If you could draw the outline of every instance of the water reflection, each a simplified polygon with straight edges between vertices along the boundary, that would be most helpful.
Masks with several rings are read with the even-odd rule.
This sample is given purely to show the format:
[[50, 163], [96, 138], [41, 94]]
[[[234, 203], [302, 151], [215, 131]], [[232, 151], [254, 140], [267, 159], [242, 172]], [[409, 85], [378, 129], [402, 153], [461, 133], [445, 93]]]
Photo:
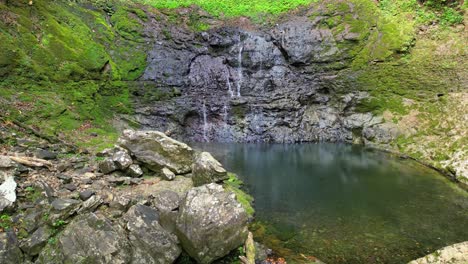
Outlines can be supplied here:
[[[468, 199], [466, 193], [455, 188], [444, 178], [435, 172], [412, 161], [398, 159], [381, 152], [365, 150], [357, 145], [321, 144], [282, 145], [250, 144], [209, 144], [200, 147], [213, 153], [229, 170], [237, 173], [246, 183], [250, 193], [255, 197], [256, 219], [267, 223], [274, 233], [285, 239], [284, 246], [294, 251], [315, 254], [331, 263], [362, 263], [363, 259], [376, 256], [383, 261], [375, 263], [402, 263], [436, 248], [468, 239], [468, 229], [459, 227], [468, 226]], [[363, 250], [368, 247], [382, 248], [381, 252], [374, 253]], [[360, 250], [362, 255], [357, 254]]]

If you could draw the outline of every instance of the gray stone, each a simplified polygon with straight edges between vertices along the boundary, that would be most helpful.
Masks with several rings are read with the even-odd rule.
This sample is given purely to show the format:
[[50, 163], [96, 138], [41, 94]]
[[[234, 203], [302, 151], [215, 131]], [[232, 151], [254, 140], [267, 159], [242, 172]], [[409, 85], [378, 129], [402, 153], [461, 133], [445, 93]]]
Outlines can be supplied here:
[[366, 144], [370, 143], [385, 144], [386, 144], [395, 139], [401, 134], [396, 124], [390, 123], [385, 123], [381, 124], [378, 124], [374, 126], [369, 127], [365, 127], [363, 130], [363, 135], [366, 140]]
[[468, 263], [468, 241], [448, 246], [426, 256], [410, 262], [407, 264], [464, 264]]
[[154, 195], [153, 202], [154, 207], [155, 207], [161, 212], [168, 212], [176, 210], [179, 207], [180, 203], [180, 197], [176, 192], [168, 190], [163, 190]]
[[57, 175], [57, 179], [58, 178], [63, 181], [64, 184], [67, 184], [72, 182], [72, 177], [68, 175], [61, 173]]
[[170, 181], [174, 180], [176, 176], [172, 171], [167, 168], [163, 168], [161, 171], [161, 175], [163, 179]]
[[128, 237], [133, 247], [132, 258], [132, 263], [159, 263], [163, 264], [168, 263], [172, 263], [177, 259], [181, 252], [177, 237], [164, 229], [159, 223], [159, 216], [156, 210], [144, 205], [136, 205], [131, 207], [124, 216], [126, 223], [126, 228], [129, 233]]
[[201, 152], [197, 157], [192, 167], [192, 174], [193, 174], [192, 178], [195, 186], [199, 186], [210, 183], [215, 182], [220, 182], [228, 178], [227, 172], [217, 160], [213, 158], [211, 154], [207, 152]]
[[174, 232], [176, 227], [175, 225], [181, 198], [176, 192], [171, 191], [167, 190], [162, 191], [155, 194], [152, 202], [153, 206], [160, 212], [160, 223], [167, 231]]
[[52, 234], [52, 230], [51, 230], [45, 226], [41, 226], [29, 237], [21, 243], [20, 247], [21, 247], [22, 251], [30, 256], [35, 256], [39, 254], [44, 246], [45, 246], [49, 238]]
[[117, 166], [111, 158], [107, 158], [100, 162], [99, 164], [99, 168], [102, 173], [107, 174], [108, 174], [117, 170], [118, 168]]
[[90, 190], [86, 190], [81, 192], [80, 191], [79, 196], [82, 201], [86, 201], [87, 200], [96, 193], [94, 192], [96, 191]]
[[9, 168], [13, 167], [15, 163], [7, 156], [4, 156], [0, 155], [0, 168]]
[[92, 213], [88, 214], [77, 216], [65, 229], [58, 237], [55, 244], [48, 244], [38, 257], [37, 263], [47, 264], [52, 263], [103, 263], [116, 264], [131, 263], [132, 250], [126, 236], [124, 229], [103, 216]]
[[83, 202], [81, 206], [77, 211], [78, 214], [82, 214], [86, 213], [93, 212], [102, 204], [103, 204], [103, 198], [97, 195], [94, 195], [90, 197], [90, 198]]
[[10, 173], [12, 172], [6, 172], [2, 175], [2, 173], [0, 170], [0, 175], [5, 177], [3, 182], [0, 186], [0, 212], [1, 212], [5, 209], [10, 207], [13, 206], [16, 201], [16, 190], [17, 184], [14, 179], [14, 178]]
[[48, 150], [42, 149], [40, 149], [35, 152], [35, 157], [36, 157], [40, 159], [49, 160], [53, 160], [57, 158], [57, 154]]
[[130, 206], [132, 202], [132, 198], [127, 196], [121, 195], [119, 196], [117, 196], [110, 202], [109, 207], [123, 211], [127, 211]]
[[130, 151], [137, 159], [150, 169], [157, 172], [166, 167], [178, 174], [183, 174], [191, 171], [191, 165], [193, 158], [193, 150], [187, 145], [168, 137], [163, 133], [156, 131], [139, 131], [125, 130], [119, 140], [119, 144]]
[[127, 151], [123, 150], [122, 150], [115, 152], [112, 158], [112, 159], [119, 170], [124, 170], [128, 168], [133, 162], [132, 158], [130, 156]]
[[141, 177], [143, 174], [143, 172], [140, 166], [136, 164], [131, 164], [126, 171], [126, 174], [131, 177]]
[[65, 184], [64, 187], [66, 189], [73, 192], [74, 191], [77, 189], [77, 186], [73, 184], [69, 183], [71, 184]]
[[65, 199], [56, 199], [50, 204], [55, 211], [67, 211], [71, 209], [69, 208], [75, 208], [81, 202], [73, 199], [63, 198]]
[[180, 207], [180, 212], [176, 222], [176, 231], [184, 250], [192, 257], [200, 263], [210, 263], [219, 258], [224, 256], [244, 243], [248, 233], [247, 227], [248, 221], [248, 215], [242, 207], [237, 201], [234, 194], [225, 192], [222, 186], [214, 183], [191, 189], [187, 194]]
[[21, 250], [18, 245], [18, 242], [16, 236], [14, 232], [0, 232], [0, 263], [6, 263], [4, 264], [11, 263], [23, 263], [23, 254]]

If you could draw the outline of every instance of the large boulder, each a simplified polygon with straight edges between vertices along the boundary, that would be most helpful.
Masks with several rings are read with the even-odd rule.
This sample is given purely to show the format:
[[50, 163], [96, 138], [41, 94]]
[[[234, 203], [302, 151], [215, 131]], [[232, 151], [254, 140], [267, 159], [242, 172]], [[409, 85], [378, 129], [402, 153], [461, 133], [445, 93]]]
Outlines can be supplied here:
[[119, 140], [119, 144], [130, 151], [134, 156], [148, 168], [156, 172], [158, 172], [165, 167], [177, 174], [183, 174], [191, 172], [191, 165], [193, 161], [193, 157], [194, 151], [187, 145], [181, 142], [175, 140], [158, 131], [141, 131], [125, 130]]
[[248, 216], [246, 212], [236, 200], [234, 194], [226, 192], [222, 186], [213, 183], [204, 186], [196, 187], [190, 190], [181, 204], [179, 213], [176, 223], [176, 232], [181, 242], [183, 249], [192, 257], [200, 263], [210, 263], [215, 260], [226, 255], [231, 251], [242, 245], [247, 237], [248, 232], [247, 228]]
[[0, 263], [23, 263], [23, 254], [21, 250], [18, 245], [18, 241], [14, 232], [0, 232]]
[[118, 225], [113, 223], [102, 215], [98, 215], [90, 212], [89, 214], [81, 215], [74, 219], [59, 236], [55, 238], [54, 243], [49, 243], [41, 253], [36, 263], [114, 263], [118, 264], [131, 262], [131, 248], [123, 228]]
[[201, 152], [197, 157], [192, 167], [193, 177], [192, 175], [193, 181], [195, 186], [202, 186], [200, 185], [216, 182], [220, 182], [228, 178], [227, 172], [217, 160], [213, 158], [211, 154], [207, 152]]
[[125, 221], [127, 222], [126, 227], [129, 232], [128, 236], [131, 244], [133, 246], [132, 261], [134, 263], [158, 263], [163, 264], [168, 263], [172, 263], [177, 259], [181, 252], [181, 250], [177, 237], [164, 229], [159, 223], [159, 215], [157, 211], [150, 207], [142, 205], [136, 205], [131, 207], [124, 217]]

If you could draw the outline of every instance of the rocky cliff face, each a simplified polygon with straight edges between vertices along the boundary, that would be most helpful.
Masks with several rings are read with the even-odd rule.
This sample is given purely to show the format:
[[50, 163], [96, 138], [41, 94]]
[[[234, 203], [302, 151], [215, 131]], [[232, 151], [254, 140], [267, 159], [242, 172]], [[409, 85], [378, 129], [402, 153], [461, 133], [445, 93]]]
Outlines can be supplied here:
[[[156, 38], [148, 57], [148, 66], [140, 79], [147, 85], [136, 93], [138, 104], [136, 115], [138, 122], [147, 128], [154, 128], [181, 137], [199, 141], [288, 142], [317, 141], [342, 141], [351, 142], [362, 137], [360, 131], [365, 126], [371, 127], [383, 121], [368, 114], [356, 114], [354, 107], [359, 101], [370, 96], [365, 92], [359, 92], [357, 87], [342, 84], [337, 75], [338, 70], [349, 67], [367, 43], [368, 38], [376, 26], [373, 17], [363, 19], [361, 10], [349, 4], [340, 11], [310, 9], [286, 18], [275, 26], [266, 28], [221, 26], [206, 32], [195, 33], [174, 27], [167, 28], [164, 35], [157, 22], [147, 24], [147, 31], [153, 32]], [[171, 99], [155, 101], [144, 99], [154, 89], [178, 92]], [[331, 17], [352, 17], [347, 21], [336, 21], [337, 25], [331, 27], [324, 24]], [[353, 28], [353, 24], [361, 20], [365, 23], [362, 28]]]
[[[147, 66], [134, 91], [136, 110], [133, 116], [142, 128], [164, 131], [174, 137], [200, 141], [274, 142], [302, 142], [323, 141], [361, 143], [407, 154], [451, 173], [466, 175], [459, 159], [452, 162], [446, 159], [455, 154], [460, 143], [432, 130], [435, 122], [443, 130], [460, 130], [455, 123], [441, 122], [442, 113], [452, 107], [447, 98], [464, 98], [463, 91], [467, 78], [463, 71], [467, 63], [458, 60], [463, 50], [457, 35], [446, 35], [447, 42], [434, 41], [431, 35], [435, 29], [422, 28], [417, 36], [414, 29], [383, 17], [372, 3], [364, 1], [337, 2], [325, 1], [278, 18], [277, 24], [266, 26], [255, 25], [242, 18], [227, 22], [218, 22], [197, 9], [183, 9], [178, 13], [181, 18], [188, 13], [196, 14], [197, 20], [210, 22], [213, 28], [203, 32], [195, 30], [183, 22], [172, 24], [161, 18], [148, 20], [145, 31], [150, 33]], [[440, 70], [447, 63], [455, 66]], [[415, 146], [424, 146], [426, 152]]]

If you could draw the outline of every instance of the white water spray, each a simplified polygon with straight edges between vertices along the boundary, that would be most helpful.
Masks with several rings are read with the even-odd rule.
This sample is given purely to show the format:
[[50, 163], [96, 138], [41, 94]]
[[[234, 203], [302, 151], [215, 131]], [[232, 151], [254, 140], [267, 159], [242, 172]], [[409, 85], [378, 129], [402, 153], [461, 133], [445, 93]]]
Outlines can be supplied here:
[[237, 91], [237, 96], [240, 97], [241, 97], [240, 91], [243, 79], [242, 62], [242, 57], [243, 47], [242, 44], [239, 50], [238, 59], [239, 66], [238, 67], [238, 74]]
[[228, 109], [227, 105], [224, 105], [223, 108], [223, 121], [225, 124], [226, 125], [227, 125], [228, 113]]
[[230, 96], [230, 97], [234, 97], [234, 93], [233, 92], [231, 83], [229, 79], [229, 75], [226, 75], [226, 80], [228, 88], [228, 92]]
[[203, 123], [203, 139], [207, 142], [209, 141], [207, 135], [208, 126], [207, 119], [206, 106], [204, 101], [202, 107]]

